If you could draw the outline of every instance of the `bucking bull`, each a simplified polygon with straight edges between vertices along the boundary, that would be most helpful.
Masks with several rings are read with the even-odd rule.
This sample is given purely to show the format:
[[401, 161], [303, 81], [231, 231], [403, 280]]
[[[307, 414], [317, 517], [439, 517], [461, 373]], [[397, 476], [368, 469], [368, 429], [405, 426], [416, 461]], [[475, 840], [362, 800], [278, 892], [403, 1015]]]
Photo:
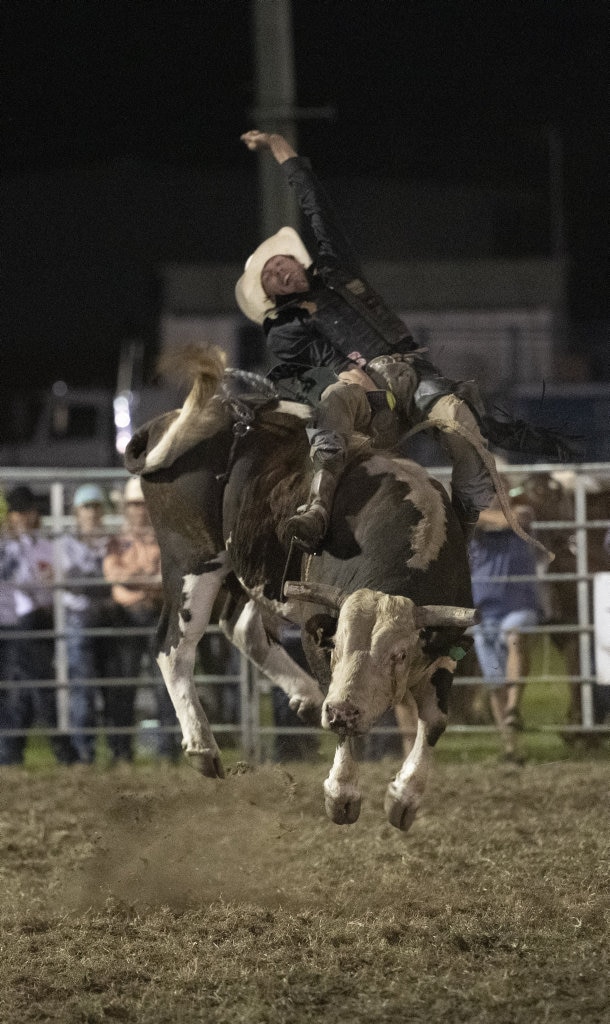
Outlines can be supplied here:
[[[359, 740], [390, 706], [408, 708], [418, 723], [413, 747], [387, 791], [385, 809], [391, 824], [405, 831], [411, 825], [423, 792], [431, 749], [446, 727], [449, 691], [457, 661], [469, 643], [463, 633], [475, 620], [464, 537], [444, 490], [418, 464], [374, 450], [365, 438], [356, 438], [336, 494], [330, 525], [322, 550], [313, 557], [294, 549], [285, 531], [286, 521], [307, 498], [311, 472], [305, 423], [311, 411], [305, 407], [266, 398], [258, 409], [234, 396], [219, 350], [208, 348], [184, 352], [193, 385], [183, 407], [147, 423], [132, 438], [126, 452], [126, 468], [142, 475], [142, 487], [161, 550], [164, 602], [157, 633], [158, 662], [183, 732], [183, 747], [192, 764], [208, 777], [223, 777], [220, 754], [193, 682], [195, 654], [221, 587], [229, 594], [220, 625], [228, 637], [257, 667], [288, 694], [291, 706], [303, 719], [312, 718], [339, 737], [334, 762], [324, 786], [327, 815], [338, 824], [356, 822], [360, 811], [357, 756]], [[286, 620], [300, 625], [305, 653], [315, 679], [295, 664], [278, 641], [278, 627]]]

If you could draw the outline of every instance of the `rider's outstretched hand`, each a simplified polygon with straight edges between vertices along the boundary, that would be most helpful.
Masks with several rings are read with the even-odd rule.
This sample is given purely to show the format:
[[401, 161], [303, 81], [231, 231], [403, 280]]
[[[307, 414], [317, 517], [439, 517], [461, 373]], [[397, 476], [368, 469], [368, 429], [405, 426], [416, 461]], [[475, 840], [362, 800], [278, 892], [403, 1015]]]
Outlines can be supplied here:
[[261, 151], [266, 149], [270, 150], [277, 162], [281, 164], [286, 160], [297, 155], [290, 143], [281, 135], [277, 133], [267, 133], [254, 129], [242, 134], [240, 138], [250, 151]]
[[240, 139], [246, 146], [249, 150], [254, 151], [270, 148], [270, 134], [257, 130], [251, 130], [241, 135]]

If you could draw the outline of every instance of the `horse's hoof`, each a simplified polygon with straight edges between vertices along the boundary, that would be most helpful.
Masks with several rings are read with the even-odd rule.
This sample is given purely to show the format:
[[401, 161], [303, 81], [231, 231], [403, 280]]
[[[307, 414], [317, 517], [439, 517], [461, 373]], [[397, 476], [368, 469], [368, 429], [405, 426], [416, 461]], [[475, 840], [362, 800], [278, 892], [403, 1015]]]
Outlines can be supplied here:
[[208, 778], [217, 778], [221, 779], [225, 777], [225, 772], [219, 754], [209, 749], [203, 751], [187, 752], [188, 763], [199, 773]]
[[361, 798], [359, 797], [341, 801], [328, 796], [325, 797], [325, 807], [327, 816], [337, 825], [354, 824], [359, 818], [361, 807]]
[[389, 823], [394, 827], [404, 832], [408, 831], [415, 820], [417, 808], [412, 805], [405, 804], [394, 796], [388, 793], [384, 802], [384, 807]]

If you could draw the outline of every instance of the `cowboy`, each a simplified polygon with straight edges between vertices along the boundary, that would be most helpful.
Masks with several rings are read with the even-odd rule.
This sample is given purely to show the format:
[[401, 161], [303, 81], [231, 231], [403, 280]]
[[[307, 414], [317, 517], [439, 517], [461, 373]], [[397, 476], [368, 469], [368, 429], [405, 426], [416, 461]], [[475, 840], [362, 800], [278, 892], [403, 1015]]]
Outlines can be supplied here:
[[328, 526], [335, 488], [344, 464], [349, 437], [353, 431], [367, 432], [375, 411], [391, 405], [409, 422], [427, 420], [444, 428], [439, 439], [452, 460], [452, 502], [466, 535], [471, 535], [481, 510], [487, 508], [496, 494], [488, 466], [491, 457], [474, 413], [463, 397], [472, 386], [450, 381], [419, 352], [404, 322], [390, 309], [363, 276], [360, 263], [337, 221], [329, 200], [306, 160], [300, 157], [283, 136], [253, 130], [240, 137], [251, 151], [269, 150], [286, 175], [316, 242], [316, 254], [313, 260], [297, 232], [286, 226], [261, 244], [248, 260], [235, 289], [237, 304], [249, 319], [263, 325], [268, 349], [278, 363], [269, 374], [282, 396], [312, 404], [316, 409], [309, 435], [314, 473], [307, 508], [292, 518], [289, 525], [297, 542], [310, 553], [318, 549]]

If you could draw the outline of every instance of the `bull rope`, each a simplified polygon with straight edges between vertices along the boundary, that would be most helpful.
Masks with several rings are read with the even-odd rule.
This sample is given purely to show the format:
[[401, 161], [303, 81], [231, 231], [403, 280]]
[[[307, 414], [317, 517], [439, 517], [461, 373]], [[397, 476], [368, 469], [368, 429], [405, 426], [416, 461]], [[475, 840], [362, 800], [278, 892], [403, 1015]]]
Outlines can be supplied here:
[[509, 496], [502, 480], [498, 472], [494, 457], [482, 443], [478, 436], [456, 421], [451, 423], [429, 415], [427, 420], [412, 427], [403, 437], [403, 441], [423, 430], [434, 428], [447, 432], [457, 433], [472, 445], [489, 472], [503, 513], [509, 525], [516, 534], [527, 543], [541, 551], [551, 564], [555, 557], [554, 553], [550, 551], [538, 540], [526, 532], [522, 527], [512, 509]]
[[[260, 374], [235, 368], [225, 368], [223, 377], [220, 381], [218, 387], [218, 394], [221, 402], [228, 410], [234, 421], [232, 429], [233, 439], [225, 471], [221, 474], [217, 474], [216, 479], [226, 484], [235, 460], [237, 448], [241, 438], [245, 437], [252, 427], [256, 414], [256, 409], [271, 403], [279, 398], [275, 385]], [[252, 399], [254, 404], [250, 404], [241, 397], [232, 393], [229, 381], [234, 380], [245, 383], [253, 389]], [[257, 393], [261, 399], [256, 398]]]
[[[233, 431], [236, 436], [244, 436], [251, 427], [255, 417], [256, 406], [267, 404], [279, 398], [277, 390], [273, 383], [260, 374], [235, 368], [225, 368], [223, 379], [219, 382], [219, 390], [221, 394], [221, 401], [228, 407], [235, 419]], [[254, 406], [249, 404], [244, 398], [232, 393], [229, 382], [233, 380], [247, 384], [253, 393], [250, 399], [254, 402]], [[262, 401], [257, 401], [256, 394], [261, 395]]]

